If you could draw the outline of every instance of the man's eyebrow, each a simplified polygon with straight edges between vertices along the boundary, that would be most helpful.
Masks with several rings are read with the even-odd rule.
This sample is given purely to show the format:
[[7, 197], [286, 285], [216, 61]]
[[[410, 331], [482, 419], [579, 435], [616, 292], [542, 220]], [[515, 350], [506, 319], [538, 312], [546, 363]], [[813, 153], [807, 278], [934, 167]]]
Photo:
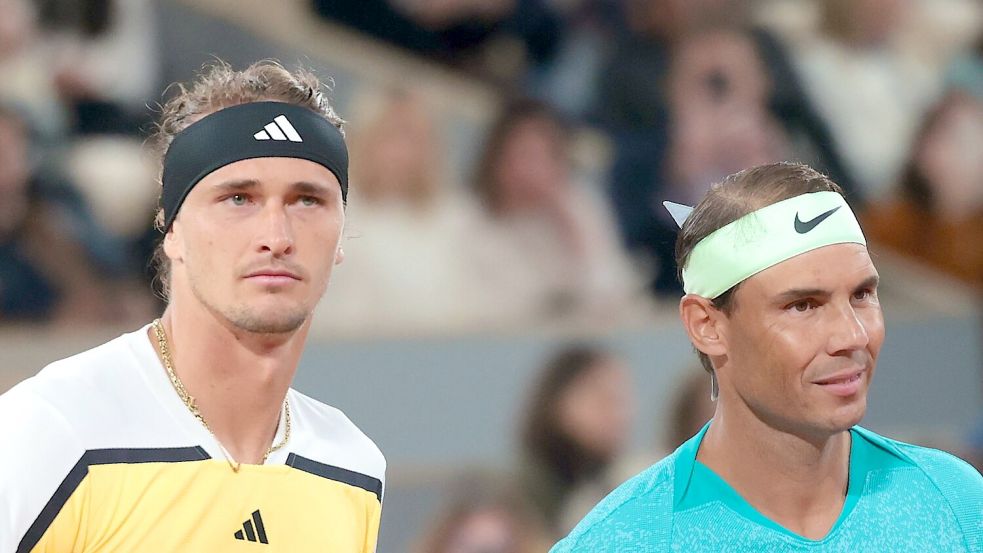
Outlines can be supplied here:
[[867, 278], [854, 288], [855, 291], [870, 289], [874, 289], [878, 286], [879, 282], [879, 275], [875, 274]]
[[[253, 179], [236, 179], [222, 182], [211, 187], [217, 192], [237, 192], [255, 189], [261, 185], [260, 181]], [[327, 185], [309, 181], [297, 181], [290, 185], [291, 191], [295, 193], [318, 195], [325, 195], [330, 193], [331, 187]]]
[[[808, 297], [827, 297], [832, 294], [829, 290], [817, 288], [803, 288], [801, 289], [790, 289], [782, 292], [775, 296], [777, 302], [785, 302]], [[879, 282], [879, 276], [875, 274], [867, 278], [852, 289], [855, 291], [876, 288]]]
[[218, 192], [231, 192], [244, 191], [256, 188], [259, 184], [259, 182], [253, 179], [237, 179], [235, 180], [225, 181], [215, 185], [211, 188]]
[[803, 288], [801, 289], [792, 289], [786, 290], [775, 296], [777, 302], [785, 302], [807, 297], [826, 297], [832, 294], [828, 290], [816, 288]]
[[324, 195], [329, 194], [332, 189], [332, 187], [319, 183], [307, 181], [299, 181], [292, 184], [291, 187], [292, 191], [303, 194], [320, 195]]

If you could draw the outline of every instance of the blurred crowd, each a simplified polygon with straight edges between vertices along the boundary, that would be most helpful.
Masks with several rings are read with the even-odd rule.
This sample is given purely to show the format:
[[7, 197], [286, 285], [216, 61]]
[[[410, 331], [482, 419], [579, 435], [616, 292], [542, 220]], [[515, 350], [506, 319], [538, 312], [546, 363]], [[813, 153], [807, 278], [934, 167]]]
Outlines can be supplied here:
[[[983, 7], [969, 0], [333, 0], [313, 2], [314, 12], [477, 79], [499, 91], [499, 113], [491, 115], [472, 167], [451, 167], [439, 107], [410, 85], [380, 90], [348, 113], [353, 189], [348, 216], [348, 254], [316, 319], [315, 332], [356, 334], [451, 333], [558, 322], [605, 326], [646, 314], [680, 294], [673, 257], [675, 225], [660, 206], [663, 199], [694, 204], [714, 181], [745, 167], [784, 159], [804, 161], [829, 174], [846, 190], [876, 248], [890, 249], [983, 291], [983, 70]], [[159, 236], [152, 226], [157, 170], [140, 148], [164, 87], [152, 0], [0, 0], [0, 321], [60, 324], [140, 321], [158, 309], [146, 258]], [[601, 168], [582, 163], [583, 145], [605, 153]]]
[[[409, 82], [359, 99], [346, 116], [352, 170], [344, 260], [313, 322], [315, 334], [381, 335], [466, 332], [550, 323], [569, 323], [607, 327], [655, 311], [681, 294], [674, 263], [675, 223], [660, 207], [663, 200], [695, 204], [714, 181], [748, 166], [782, 160], [804, 161], [829, 175], [846, 190], [873, 248], [895, 252], [983, 292], [983, 3], [968, 0], [313, 0], [311, 11], [491, 86], [500, 97], [470, 167], [452, 167], [450, 152], [459, 146], [444, 133], [439, 106]], [[74, 325], [143, 323], [160, 310], [148, 261], [160, 234], [151, 225], [157, 199], [156, 168], [141, 147], [164, 88], [153, 0], [0, 0], [0, 324]], [[451, 553], [520, 553], [544, 550], [618, 482], [644, 464], [625, 460], [623, 448], [633, 420], [628, 373], [616, 354], [589, 346], [572, 346], [545, 362], [517, 439], [523, 454], [514, 475], [471, 475], [450, 491], [446, 510], [420, 542], [420, 551]], [[664, 446], [663, 454], [696, 432], [712, 416], [708, 378], [694, 367], [692, 380], [682, 382]], [[602, 168], [583, 162], [584, 146], [604, 154]], [[983, 465], [983, 437], [975, 454]]]
[[518, 453], [513, 470], [499, 473], [464, 471], [448, 488], [444, 507], [419, 539], [419, 553], [542, 553], [577, 524], [597, 503], [623, 481], [669, 453], [700, 430], [714, 414], [709, 375], [695, 366], [690, 368], [672, 395], [670, 411], [663, 428], [653, 428], [653, 436], [660, 431], [664, 436], [650, 452], [630, 456], [627, 447], [634, 425], [638, 424], [631, 373], [623, 358], [615, 351], [596, 344], [574, 343], [558, 347], [539, 367], [519, 423], [517, 438]]

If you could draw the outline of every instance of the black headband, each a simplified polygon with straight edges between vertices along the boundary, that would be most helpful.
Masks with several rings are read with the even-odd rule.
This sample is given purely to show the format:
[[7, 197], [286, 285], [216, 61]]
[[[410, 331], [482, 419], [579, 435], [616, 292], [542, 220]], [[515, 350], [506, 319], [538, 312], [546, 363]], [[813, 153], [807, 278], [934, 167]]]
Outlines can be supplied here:
[[254, 102], [226, 108], [211, 114], [194, 123], [175, 136], [164, 157], [162, 182], [163, 186], [161, 201], [165, 217], [164, 233], [169, 229], [180, 207], [190, 191], [201, 179], [217, 169], [240, 160], [264, 157], [283, 157], [304, 159], [320, 164], [332, 172], [340, 183], [343, 201], [347, 199], [348, 183], [348, 153], [341, 131], [322, 116], [307, 108], [282, 102]]

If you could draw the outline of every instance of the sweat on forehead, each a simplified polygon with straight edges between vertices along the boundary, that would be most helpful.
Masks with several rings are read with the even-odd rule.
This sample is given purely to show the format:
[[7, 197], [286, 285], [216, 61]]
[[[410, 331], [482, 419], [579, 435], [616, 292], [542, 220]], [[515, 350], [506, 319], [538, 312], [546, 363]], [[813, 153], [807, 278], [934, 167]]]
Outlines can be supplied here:
[[241, 160], [268, 157], [283, 157], [303, 159], [322, 165], [335, 175], [341, 187], [343, 201], [347, 200], [348, 182], [348, 151], [341, 131], [325, 118], [307, 108], [282, 102], [252, 102], [222, 109], [199, 120], [175, 136], [164, 157], [162, 203], [165, 219], [163, 231], [167, 232], [188, 194], [204, 177], [220, 168]]

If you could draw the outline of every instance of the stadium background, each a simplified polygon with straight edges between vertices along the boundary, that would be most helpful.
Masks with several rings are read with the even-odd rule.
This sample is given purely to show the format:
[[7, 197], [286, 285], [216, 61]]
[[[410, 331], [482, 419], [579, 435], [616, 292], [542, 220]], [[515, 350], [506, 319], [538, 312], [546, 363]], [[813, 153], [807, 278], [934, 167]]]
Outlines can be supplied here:
[[[151, 293], [147, 256], [157, 235], [150, 225], [157, 194], [152, 163], [139, 152], [167, 83], [186, 80], [217, 57], [237, 67], [272, 57], [291, 69], [300, 63], [333, 80], [332, 101], [345, 120], [354, 164], [344, 263], [321, 306], [296, 383], [298, 389], [344, 410], [384, 450], [390, 466], [379, 551], [410, 551], [447, 534], [474, 538], [510, 533], [517, 546], [492, 551], [535, 551], [526, 529], [550, 541], [570, 523], [525, 496], [523, 475], [533, 469], [519, 435], [546, 361], [575, 344], [605, 349], [627, 377], [597, 384], [622, 388], [634, 406], [595, 416], [615, 421], [601, 477], [587, 479], [603, 490], [673, 449], [681, 415], [675, 406], [694, 381], [701, 402], [709, 388], [675, 316], [678, 290], [670, 260], [672, 226], [656, 207], [661, 200], [693, 201], [715, 180], [745, 166], [784, 159], [803, 160], [835, 177], [863, 217], [880, 273], [887, 336], [864, 425], [889, 435], [950, 450], [978, 464], [983, 460], [983, 360], [983, 6], [970, 0], [750, 1], [698, 0], [381, 0], [367, 1], [239, 0], [0, 0], [0, 392], [49, 363], [141, 325], [162, 307]], [[488, 156], [489, 136], [502, 113], [533, 113], [527, 134]], [[484, 174], [505, 182], [501, 206], [479, 193]], [[576, 480], [549, 491], [561, 505], [574, 502]], [[547, 187], [545, 197], [514, 192], [525, 185]], [[454, 517], [457, 510], [480, 512], [487, 498], [486, 518]], [[599, 399], [586, 412], [611, 408]]]

